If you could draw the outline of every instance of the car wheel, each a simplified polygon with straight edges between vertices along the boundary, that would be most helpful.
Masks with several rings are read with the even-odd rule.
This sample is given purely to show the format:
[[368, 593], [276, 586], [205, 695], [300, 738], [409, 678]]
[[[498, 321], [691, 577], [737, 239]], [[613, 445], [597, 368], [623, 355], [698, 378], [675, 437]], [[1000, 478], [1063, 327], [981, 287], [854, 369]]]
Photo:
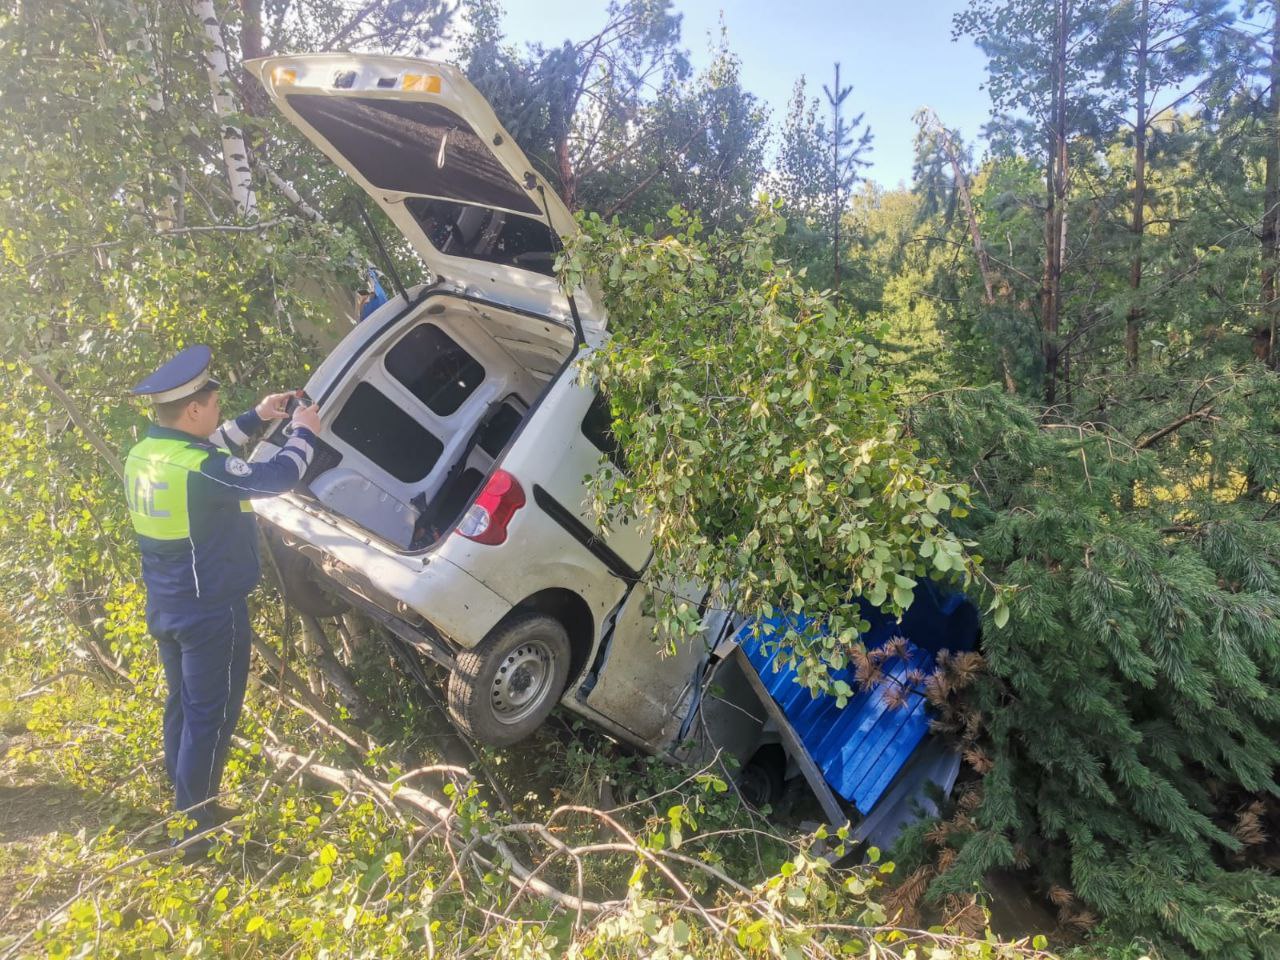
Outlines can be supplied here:
[[537, 612], [515, 616], [498, 625], [478, 646], [459, 655], [448, 685], [449, 712], [462, 731], [480, 743], [495, 746], [509, 746], [533, 734], [556, 705], [567, 683], [570, 661], [570, 642], [565, 628], [555, 619]]
[[310, 559], [268, 537], [268, 543], [283, 584], [283, 590], [287, 604], [302, 613], [316, 617], [330, 617], [345, 613], [350, 605], [325, 589], [316, 581], [314, 565]]
[[773, 807], [781, 800], [785, 789], [786, 756], [780, 745], [768, 744], [760, 748], [752, 758], [741, 770], [736, 779], [738, 791], [747, 803], [758, 809], [768, 806]]

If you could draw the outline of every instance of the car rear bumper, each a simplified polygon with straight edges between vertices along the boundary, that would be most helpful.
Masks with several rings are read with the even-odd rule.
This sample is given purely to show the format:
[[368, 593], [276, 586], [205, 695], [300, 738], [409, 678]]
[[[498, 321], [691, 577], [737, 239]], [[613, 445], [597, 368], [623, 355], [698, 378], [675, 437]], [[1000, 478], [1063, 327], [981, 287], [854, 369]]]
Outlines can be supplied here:
[[329, 519], [286, 498], [253, 501], [255, 513], [278, 531], [288, 545], [300, 550], [316, 562], [319, 570], [396, 616], [411, 620], [418, 615], [426, 620], [447, 639], [461, 648], [474, 648], [511, 609], [511, 604], [470, 574], [439, 554], [399, 555], [390, 553], [365, 538], [357, 538]]

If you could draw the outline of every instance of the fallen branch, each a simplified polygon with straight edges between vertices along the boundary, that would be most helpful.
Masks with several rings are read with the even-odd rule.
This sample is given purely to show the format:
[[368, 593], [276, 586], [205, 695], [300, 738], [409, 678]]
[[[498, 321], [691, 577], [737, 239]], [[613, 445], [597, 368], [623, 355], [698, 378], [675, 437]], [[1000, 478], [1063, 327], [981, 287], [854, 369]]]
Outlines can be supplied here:
[[18, 349], [17, 354], [22, 363], [30, 369], [33, 375], [55, 395], [77, 427], [123, 482], [124, 476], [124, 466], [119, 457], [92, 424], [89, 418], [75, 401], [57, 381], [53, 376], [24, 351]]
[[1187, 424], [1195, 421], [1209, 419], [1216, 398], [1194, 411], [1179, 418], [1159, 429], [1145, 438], [1136, 442], [1135, 449], [1147, 449], [1165, 437], [1173, 433]]
[[285, 680], [297, 698], [282, 686], [274, 687], [290, 705], [304, 713], [330, 733], [337, 737], [362, 756], [368, 749], [370, 745], [360, 743], [354, 736], [336, 724], [330, 717], [329, 707], [308, 689], [304, 680], [282, 662], [265, 642], [255, 636], [252, 647], [267, 664], [270, 671]]
[[21, 701], [35, 696], [58, 681], [70, 676], [81, 676], [95, 682], [102, 682], [102, 678], [87, 671], [74, 668], [68, 668], [59, 671], [51, 676], [40, 681], [30, 688], [15, 697], [15, 701]]
[[321, 213], [304, 199], [292, 184], [283, 179], [271, 166], [260, 160], [259, 165], [265, 172], [270, 182], [303, 214], [316, 223], [324, 223], [325, 219]]
[[[306, 776], [344, 790], [351, 790], [357, 787], [382, 795], [393, 805], [407, 808], [428, 824], [443, 824], [450, 830], [448, 844], [486, 870], [501, 866], [508, 872], [507, 881], [519, 889], [528, 889], [570, 909], [600, 913], [620, 907], [625, 901], [593, 901], [569, 894], [537, 878], [534, 870], [523, 863], [501, 836], [499, 828], [471, 834], [466, 842], [452, 834], [455, 828], [461, 831], [465, 825], [461, 818], [450, 808], [423, 791], [403, 784], [393, 789], [393, 784], [377, 781], [363, 773], [312, 762], [306, 769]], [[290, 750], [263, 745], [263, 754], [278, 764], [291, 764], [306, 759]], [[472, 840], [488, 846], [496, 855], [497, 863], [467, 847]]]
[[380, 711], [361, 693], [349, 671], [336, 657], [323, 626], [314, 616], [304, 613], [300, 616], [305, 636], [313, 647], [313, 656], [321, 672], [351, 714], [352, 720], [357, 726], [365, 727], [379, 717]]

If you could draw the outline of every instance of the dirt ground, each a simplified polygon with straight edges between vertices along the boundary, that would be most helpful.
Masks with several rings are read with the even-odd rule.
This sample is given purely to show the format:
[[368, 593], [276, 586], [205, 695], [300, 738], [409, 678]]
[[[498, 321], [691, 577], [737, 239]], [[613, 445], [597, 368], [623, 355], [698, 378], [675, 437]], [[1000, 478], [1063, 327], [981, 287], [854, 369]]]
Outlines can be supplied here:
[[33, 869], [39, 867], [61, 836], [95, 830], [102, 821], [102, 800], [64, 783], [51, 781], [50, 769], [41, 767], [30, 759], [20, 760], [13, 756], [14, 748], [32, 748], [34, 739], [20, 724], [12, 723], [0, 732], [0, 944], [11, 935], [23, 933], [72, 892], [73, 877], [34, 885]]

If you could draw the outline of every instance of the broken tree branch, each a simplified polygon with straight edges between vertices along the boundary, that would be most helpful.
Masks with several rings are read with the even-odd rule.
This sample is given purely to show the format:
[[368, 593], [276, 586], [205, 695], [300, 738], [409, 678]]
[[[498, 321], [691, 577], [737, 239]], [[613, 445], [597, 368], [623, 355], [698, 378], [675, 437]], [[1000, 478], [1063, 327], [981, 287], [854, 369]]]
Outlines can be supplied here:
[[27, 366], [38, 380], [55, 395], [77, 427], [123, 482], [124, 476], [124, 468], [123, 463], [115, 452], [93, 425], [78, 403], [72, 398], [53, 376], [24, 351], [18, 349], [17, 354], [22, 363]]

